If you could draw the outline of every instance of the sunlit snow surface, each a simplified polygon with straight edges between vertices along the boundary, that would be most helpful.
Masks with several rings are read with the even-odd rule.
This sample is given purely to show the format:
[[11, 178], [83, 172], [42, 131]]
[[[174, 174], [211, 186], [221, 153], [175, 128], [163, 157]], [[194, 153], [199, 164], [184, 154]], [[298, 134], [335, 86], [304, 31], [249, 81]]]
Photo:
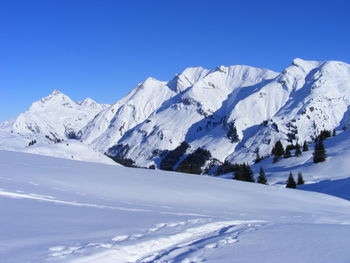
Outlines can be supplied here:
[[259, 262], [331, 262], [344, 263], [350, 261], [349, 239], [350, 233], [350, 202], [342, 199], [317, 193], [273, 187], [208, 177], [141, 169], [134, 169], [102, 164], [73, 161], [17, 152], [0, 151], [0, 262], [95, 262]]

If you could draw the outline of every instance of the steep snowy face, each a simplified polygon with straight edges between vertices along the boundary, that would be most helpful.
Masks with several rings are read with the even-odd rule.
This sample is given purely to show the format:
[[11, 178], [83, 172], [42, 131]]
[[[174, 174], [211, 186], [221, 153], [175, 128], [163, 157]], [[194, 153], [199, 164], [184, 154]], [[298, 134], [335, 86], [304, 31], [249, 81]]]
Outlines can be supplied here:
[[288, 95], [283, 97], [284, 105], [275, 115], [265, 120], [264, 124], [260, 125], [256, 133], [245, 139], [243, 147], [235, 152], [228, 158], [231, 160], [253, 159], [256, 148], [259, 148], [261, 154], [268, 155], [271, 151], [274, 144], [277, 140], [281, 140], [284, 145], [297, 142], [302, 144], [305, 141], [311, 141], [323, 130], [331, 130], [341, 126], [347, 126], [348, 122], [348, 108], [350, 104], [350, 65], [341, 62], [331, 61], [323, 63], [296, 59], [291, 66], [284, 71], [271, 85], [281, 85]]
[[[209, 71], [197, 78], [193, 85], [185, 89], [166, 103], [144, 122], [140, 124], [130, 131], [119, 141], [117, 146], [110, 149], [109, 153], [118, 155], [122, 153], [123, 157], [130, 158], [136, 161], [138, 165], [147, 166], [162, 151], [176, 148], [183, 141], [190, 141], [200, 136], [202, 131], [209, 127], [202, 127], [201, 124], [214, 118], [213, 116], [220, 110], [229, 95], [236, 95], [240, 90], [268, 79], [276, 77], [278, 74], [271, 71], [244, 66], [239, 66], [225, 67], [221, 66], [213, 70]], [[218, 114], [223, 122], [224, 116]]]
[[50, 95], [32, 104], [28, 110], [17, 117], [12, 124], [11, 131], [18, 134], [23, 135], [38, 134], [42, 136], [46, 136], [52, 140], [63, 139], [74, 137], [80, 129], [98, 113], [107, 106], [98, 104], [90, 99], [85, 100], [80, 104], [73, 101], [67, 96], [55, 89]]
[[167, 83], [167, 86], [176, 92], [181, 92], [190, 87], [196, 82], [200, 79], [206, 76], [210, 71], [201, 67], [191, 67], [186, 69], [181, 73], [176, 75], [172, 80]]
[[165, 84], [167, 83], [152, 78], [148, 78], [144, 82], [140, 84], [125, 97], [110, 107], [100, 113], [81, 130], [81, 140], [85, 143], [91, 144], [95, 148], [103, 151], [117, 143], [120, 138], [125, 134], [125, 132], [144, 121], [167, 100], [177, 94]]

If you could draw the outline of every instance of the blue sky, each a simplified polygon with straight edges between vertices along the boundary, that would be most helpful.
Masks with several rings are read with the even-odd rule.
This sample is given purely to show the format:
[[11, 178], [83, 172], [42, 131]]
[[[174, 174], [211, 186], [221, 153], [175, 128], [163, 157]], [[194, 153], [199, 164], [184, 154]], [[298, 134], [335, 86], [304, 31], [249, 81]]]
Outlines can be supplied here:
[[317, 60], [339, 60], [350, 63], [350, 1], [345, 0], [319, 1], [281, 1], [187, 0], [145, 0], [141, 1], [95, 0], [0, 0], [0, 121], [15, 117], [29, 107], [31, 103], [49, 94], [54, 89], [58, 89], [77, 101], [89, 96], [99, 102], [112, 103], [124, 96], [137, 84], [149, 76], [162, 80], [168, 80], [188, 66], [200, 66], [212, 68], [218, 65], [243, 64], [280, 71], [291, 63], [294, 57]]

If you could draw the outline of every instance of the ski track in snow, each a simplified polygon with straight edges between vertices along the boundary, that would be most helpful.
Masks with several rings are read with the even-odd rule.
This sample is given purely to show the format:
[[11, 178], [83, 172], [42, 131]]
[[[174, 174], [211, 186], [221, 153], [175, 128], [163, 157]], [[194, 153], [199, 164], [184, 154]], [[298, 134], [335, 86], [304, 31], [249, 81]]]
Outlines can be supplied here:
[[148, 209], [136, 208], [130, 208], [113, 206], [99, 205], [86, 203], [82, 203], [73, 201], [64, 201], [55, 199], [55, 197], [44, 195], [40, 195], [29, 193], [31, 194], [25, 194], [21, 191], [17, 190], [17, 192], [9, 192], [0, 190], [0, 196], [4, 196], [6, 197], [20, 199], [31, 199], [39, 201], [49, 202], [58, 204], [85, 207], [90, 207], [104, 209], [109, 209], [122, 211], [137, 212], [155, 213], [164, 214], [184, 216], [190, 216], [209, 217], [208, 215], [183, 212], [185, 213], [175, 212], [157, 211]]
[[[215, 251], [216, 248], [237, 242], [237, 237], [241, 232], [252, 231], [256, 229], [264, 223], [263, 221], [244, 221], [240, 220], [222, 221], [212, 221], [213, 219], [202, 217], [204, 216], [183, 221], [176, 221], [161, 223], [140, 232], [129, 234], [118, 235], [108, 240], [81, 244], [77, 243], [69, 245], [63, 245], [61, 244], [48, 248], [48, 253], [40, 258], [46, 261], [80, 263], [121, 263], [134, 262], [145, 263], [156, 262], [160, 263], [165, 262], [202, 262]], [[73, 202], [58, 200], [51, 196], [32, 194], [26, 194], [22, 192], [9, 192], [1, 190], [0, 196], [12, 198], [25, 199], [29, 199], [65, 205], [92, 207], [102, 209], [113, 209], [136, 212], [157, 212], [152, 210], [126, 208], [92, 204]], [[190, 215], [186, 213], [177, 213], [175, 214]], [[158, 212], [159, 213], [172, 213], [170, 212]]]
[[[225, 221], [211, 222], [207, 219], [189, 219], [191, 220], [176, 222], [160, 223], [142, 233], [115, 236], [109, 241], [79, 245], [75, 244], [71, 246], [55, 246], [49, 248], [48, 261], [79, 263], [122, 263], [131, 262], [148, 263], [155, 262], [159, 263], [166, 262], [202, 262], [209, 256], [216, 251], [213, 249], [237, 242], [238, 235], [243, 232], [255, 231], [264, 221]], [[177, 233], [171, 233], [176, 229]]]

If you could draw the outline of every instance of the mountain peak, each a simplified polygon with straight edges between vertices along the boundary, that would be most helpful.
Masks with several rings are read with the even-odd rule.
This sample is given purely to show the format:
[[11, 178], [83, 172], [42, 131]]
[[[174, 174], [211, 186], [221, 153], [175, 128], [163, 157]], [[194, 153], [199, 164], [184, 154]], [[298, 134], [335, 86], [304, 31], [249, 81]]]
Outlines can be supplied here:
[[226, 67], [222, 65], [221, 66], [217, 66], [215, 69], [215, 71], [220, 71], [218, 72], [226, 73], [227, 71], [227, 67]]
[[313, 68], [320, 67], [323, 62], [309, 60], [305, 60], [300, 58], [294, 58], [292, 62], [292, 66], [300, 67], [300, 68], [309, 70]]
[[71, 99], [67, 96], [58, 90], [56, 89], [54, 89], [49, 95], [41, 99], [40, 101], [42, 104], [46, 103], [50, 101], [55, 101], [60, 100], [67, 101], [71, 101]]
[[78, 104], [82, 105], [86, 105], [95, 104], [97, 103], [92, 99], [88, 97], [88, 98], [85, 99]]
[[54, 89], [50, 95], [55, 96], [63, 94], [59, 91], [60, 90], [55, 89]]

